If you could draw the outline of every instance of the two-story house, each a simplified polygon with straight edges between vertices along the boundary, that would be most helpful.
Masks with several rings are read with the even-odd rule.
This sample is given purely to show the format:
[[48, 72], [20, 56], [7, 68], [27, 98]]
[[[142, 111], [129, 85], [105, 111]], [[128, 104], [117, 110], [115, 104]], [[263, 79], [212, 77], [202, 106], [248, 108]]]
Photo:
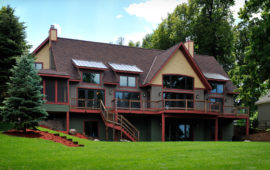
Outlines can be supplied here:
[[103, 140], [118, 140], [125, 138], [134, 141], [149, 141], [218, 140], [231, 140], [233, 135], [233, 121], [237, 119], [245, 119], [248, 133], [249, 122], [248, 109], [244, 108], [234, 107], [234, 101], [233, 97], [235, 88], [227, 74], [214, 57], [194, 54], [193, 41], [177, 44], [167, 50], [144, 49], [118, 45], [70, 39], [58, 37], [56, 28], [50, 27], [49, 36], [44, 41], [33, 53], [37, 59], [35, 64], [43, 81], [43, 92], [46, 97], [45, 107], [49, 114], [48, 120], [42, 124], [61, 130], [74, 129], [89, 136]]

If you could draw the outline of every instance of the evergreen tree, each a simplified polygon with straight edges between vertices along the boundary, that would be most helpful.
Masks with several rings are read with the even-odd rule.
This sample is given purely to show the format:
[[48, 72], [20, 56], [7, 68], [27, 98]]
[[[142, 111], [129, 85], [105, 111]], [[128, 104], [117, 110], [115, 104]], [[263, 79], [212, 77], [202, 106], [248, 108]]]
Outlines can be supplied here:
[[2, 102], [6, 96], [7, 87], [6, 83], [11, 75], [10, 71], [9, 71], [16, 62], [16, 58], [17, 56], [21, 56], [24, 52], [26, 52], [29, 47], [26, 45], [25, 38], [25, 28], [23, 23], [19, 22], [19, 18], [14, 15], [14, 9], [13, 9], [9, 6], [5, 7], [2, 7], [0, 11], [0, 107], [2, 104]]
[[4, 100], [4, 110], [2, 114], [4, 122], [12, 123], [16, 129], [25, 130], [28, 128], [33, 128], [38, 125], [38, 122], [44, 120], [48, 115], [44, 108], [42, 108], [43, 102], [44, 104], [43, 98], [43, 94], [41, 94], [42, 87], [41, 84], [41, 79], [37, 72], [37, 71], [34, 67], [34, 58], [31, 56], [23, 56], [17, 60], [16, 65], [11, 69], [12, 75], [8, 84], [8, 89], [7, 93], [9, 97]]

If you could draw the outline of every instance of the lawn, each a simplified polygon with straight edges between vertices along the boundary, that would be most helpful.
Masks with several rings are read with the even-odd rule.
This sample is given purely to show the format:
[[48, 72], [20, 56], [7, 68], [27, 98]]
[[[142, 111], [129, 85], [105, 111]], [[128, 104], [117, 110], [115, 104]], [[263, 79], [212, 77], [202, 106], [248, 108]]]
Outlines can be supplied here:
[[0, 169], [270, 169], [270, 143], [260, 142], [164, 142], [138, 142], [134, 143], [130, 142], [98, 142], [81, 139], [76, 139], [81, 144], [85, 144], [85, 147], [68, 147], [64, 145], [41, 139], [17, 137], [9, 136], [5, 135], [0, 132]]

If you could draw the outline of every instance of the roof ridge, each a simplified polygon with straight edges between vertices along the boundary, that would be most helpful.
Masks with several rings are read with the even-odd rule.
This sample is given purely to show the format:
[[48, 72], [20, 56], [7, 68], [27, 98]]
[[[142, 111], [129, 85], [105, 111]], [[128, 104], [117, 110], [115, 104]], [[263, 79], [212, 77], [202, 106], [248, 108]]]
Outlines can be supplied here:
[[107, 43], [102, 42], [98, 42], [86, 40], [82, 40], [69, 38], [57, 37], [59, 39], [63, 39], [76, 41], [80, 41], [92, 43], [103, 44], [107, 45], [116, 46], [128, 48], [140, 49], [145, 50], [158, 51], [162, 51], [160, 52], [165, 51], [167, 50], [155, 49], [147, 48], [137, 47], [133, 47], [122, 45]]

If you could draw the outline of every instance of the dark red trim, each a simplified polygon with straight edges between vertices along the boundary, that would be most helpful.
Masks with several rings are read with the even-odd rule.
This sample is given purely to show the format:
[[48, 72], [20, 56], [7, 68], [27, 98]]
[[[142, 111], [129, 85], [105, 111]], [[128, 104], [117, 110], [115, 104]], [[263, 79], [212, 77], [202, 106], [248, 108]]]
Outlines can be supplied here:
[[163, 112], [162, 117], [162, 140], [164, 143], [165, 139], [165, 117]]
[[217, 117], [218, 116], [206, 115], [197, 115], [181, 114], [165, 114], [165, 118], [178, 118], [193, 119], [209, 119], [213, 120], [211, 119], [216, 119]]
[[70, 79], [69, 81], [72, 82], [80, 82], [81, 80]]
[[190, 64], [193, 69], [197, 74], [199, 78], [202, 82], [206, 88], [206, 89], [210, 90], [211, 88], [211, 87], [207, 80], [204, 76], [195, 62], [193, 58], [190, 54], [189, 51], [188, 51], [183, 43], [180, 43], [177, 48], [176, 48], [165, 62], [155, 74], [148, 84], [151, 84], [153, 80], [160, 72], [166, 64], [167, 64], [177, 51], [177, 50], [181, 49], [184, 55]]
[[110, 82], [103, 82], [103, 84], [110, 85], [118, 85], [118, 83]]
[[64, 78], [68, 78], [69, 80], [70, 76], [61, 75], [49, 74], [38, 73], [38, 75], [45, 77], [51, 77]]
[[69, 132], [70, 126], [70, 116], [69, 112], [66, 112], [66, 131]]
[[35, 55], [42, 49], [40, 48], [43, 48], [49, 41], [49, 37], [47, 37], [36, 49], [31, 53]]
[[216, 118], [215, 121], [215, 141], [218, 141], [218, 118]]
[[95, 114], [100, 114], [100, 109], [91, 109], [93, 110], [86, 109], [88, 110], [84, 109], [70, 109], [70, 112], [79, 113], [83, 113], [88, 114], [86, 113]]

